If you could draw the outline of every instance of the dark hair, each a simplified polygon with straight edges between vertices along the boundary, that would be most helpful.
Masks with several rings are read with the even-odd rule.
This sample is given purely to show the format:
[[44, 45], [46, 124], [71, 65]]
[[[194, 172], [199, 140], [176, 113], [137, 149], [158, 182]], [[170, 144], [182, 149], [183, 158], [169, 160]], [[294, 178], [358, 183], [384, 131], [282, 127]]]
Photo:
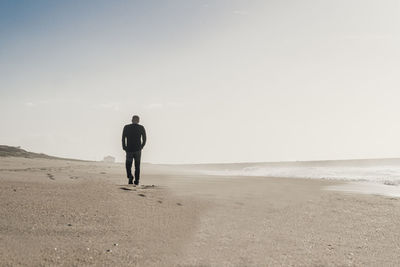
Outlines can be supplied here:
[[134, 115], [132, 118], [132, 121], [137, 121], [138, 123], [140, 119], [138, 115]]

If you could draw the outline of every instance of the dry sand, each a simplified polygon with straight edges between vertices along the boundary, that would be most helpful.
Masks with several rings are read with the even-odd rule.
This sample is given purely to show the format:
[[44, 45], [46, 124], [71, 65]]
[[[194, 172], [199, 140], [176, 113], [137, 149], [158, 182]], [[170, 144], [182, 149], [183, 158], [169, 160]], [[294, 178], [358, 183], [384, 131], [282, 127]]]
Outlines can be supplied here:
[[322, 190], [326, 186], [340, 183], [335, 181], [250, 177], [216, 177], [192, 175], [187, 172], [151, 165], [144, 165], [141, 187], [127, 187], [123, 165], [43, 159], [10, 158], [0, 158], [0, 260], [2, 266], [14, 265], [45, 266], [61, 265], [66, 266], [88, 265], [143, 266], [400, 266], [400, 203], [399, 199], [380, 196], [351, 194]]

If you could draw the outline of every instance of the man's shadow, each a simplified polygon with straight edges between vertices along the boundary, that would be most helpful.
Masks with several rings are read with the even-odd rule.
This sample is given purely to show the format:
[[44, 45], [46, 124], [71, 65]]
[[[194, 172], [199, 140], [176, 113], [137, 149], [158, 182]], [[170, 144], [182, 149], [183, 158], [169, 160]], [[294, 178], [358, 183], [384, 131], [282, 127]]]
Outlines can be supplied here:
[[132, 187], [128, 186], [120, 186], [119, 189], [126, 191], [134, 191], [138, 189], [154, 189], [158, 186], [152, 185], [139, 185], [141, 186], [136, 186]]

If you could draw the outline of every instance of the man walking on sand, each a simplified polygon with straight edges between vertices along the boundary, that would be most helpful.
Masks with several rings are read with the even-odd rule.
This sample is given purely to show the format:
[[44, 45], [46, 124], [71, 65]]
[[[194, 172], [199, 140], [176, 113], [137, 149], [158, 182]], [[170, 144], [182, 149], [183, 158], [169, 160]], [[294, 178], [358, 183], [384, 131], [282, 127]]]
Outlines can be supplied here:
[[133, 161], [134, 159], [135, 173], [135, 179], [134, 184], [137, 185], [139, 184], [140, 175], [140, 171], [141, 151], [146, 143], [146, 133], [145, 128], [139, 124], [140, 117], [135, 114], [132, 118], [132, 124], [125, 125], [123, 130], [122, 139], [122, 146], [126, 153], [126, 164], [125, 162], [127, 176], [129, 180], [129, 184], [132, 184], [133, 180], [132, 171], [131, 172], [132, 166]]

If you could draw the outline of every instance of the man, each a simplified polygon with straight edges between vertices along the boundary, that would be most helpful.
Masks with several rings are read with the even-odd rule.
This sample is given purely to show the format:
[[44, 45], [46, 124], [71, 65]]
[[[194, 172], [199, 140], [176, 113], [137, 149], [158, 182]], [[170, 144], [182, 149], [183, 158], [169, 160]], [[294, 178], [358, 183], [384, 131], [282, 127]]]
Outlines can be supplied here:
[[140, 119], [139, 116], [135, 115], [132, 118], [132, 124], [125, 125], [123, 130], [122, 139], [122, 146], [126, 153], [126, 168], [127, 176], [129, 180], [129, 184], [132, 184], [133, 178], [131, 170], [133, 161], [134, 159], [135, 173], [135, 179], [134, 184], [137, 185], [139, 184], [140, 175], [140, 171], [141, 151], [146, 143], [146, 133], [145, 129], [142, 125], [138, 124]]

